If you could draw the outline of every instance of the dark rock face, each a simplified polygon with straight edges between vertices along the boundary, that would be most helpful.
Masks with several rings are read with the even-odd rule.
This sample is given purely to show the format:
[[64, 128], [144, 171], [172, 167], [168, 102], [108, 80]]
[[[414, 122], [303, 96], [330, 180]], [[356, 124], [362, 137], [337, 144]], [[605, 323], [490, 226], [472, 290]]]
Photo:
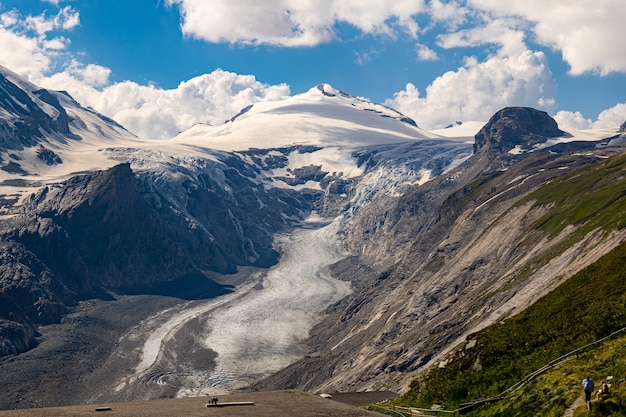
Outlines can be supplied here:
[[38, 158], [43, 161], [48, 165], [57, 165], [63, 162], [61, 158], [57, 154], [50, 150], [40, 146], [36, 153]]
[[621, 133], [622, 133], [626, 132], [626, 121], [620, 126], [619, 131]]
[[38, 334], [35, 326], [58, 322], [68, 306], [75, 304], [75, 300], [71, 293], [37, 257], [23, 246], [14, 242], [5, 242], [0, 245], [0, 356], [16, 354], [32, 348], [37, 344], [36, 338]]
[[566, 135], [558, 127], [557, 122], [545, 112], [530, 108], [522, 107], [509, 107], [498, 111], [480, 131], [475, 137], [475, 151], [485, 148], [502, 153], [506, 153], [518, 146], [526, 151], [535, 145], [543, 143], [549, 138]]
[[283, 215], [296, 219], [300, 212], [308, 212], [315, 199], [314, 195], [296, 193], [282, 189], [262, 190], [262, 185], [253, 182], [254, 170], [239, 158], [231, 157], [224, 162], [197, 161], [205, 166], [197, 173], [187, 172], [180, 183], [159, 182], [146, 173], [136, 175], [126, 162], [110, 169], [76, 176], [61, 184], [45, 187], [24, 202], [22, 215], [0, 225], [0, 333], [0, 356], [19, 353], [36, 345], [36, 325], [56, 323], [76, 302], [92, 298], [110, 299], [111, 294], [158, 294], [188, 299], [209, 298], [231, 291], [228, 286], [218, 285], [203, 274], [207, 271], [228, 274], [236, 272], [239, 265], [267, 267], [277, 262], [278, 256], [272, 245], [274, 233], [287, 225]]
[[[140, 183], [126, 163], [106, 171], [77, 176], [61, 185], [61, 190], [45, 188], [31, 198], [25, 206], [26, 213], [12, 226], [6, 225], [1, 238], [0, 257], [0, 355], [15, 354], [32, 348], [36, 343], [35, 325], [56, 323], [76, 301], [91, 298], [109, 298], [108, 289], [120, 293], [164, 293], [186, 297], [210, 297], [225, 293], [228, 289], [202, 276], [201, 270], [211, 270], [223, 273], [234, 272], [234, 262], [227, 256], [214, 238], [201, 228], [190, 230], [184, 219], [166, 206], [156, 209], [144, 199]], [[185, 282], [177, 287], [195, 289], [195, 294], [177, 294], [171, 282]]]
[[184, 226], [187, 236], [181, 236], [181, 224], [184, 220], [178, 218], [167, 206], [156, 212], [142, 196], [138, 183], [128, 164], [122, 164], [109, 170], [75, 177], [68, 181], [61, 190], [41, 204], [37, 203], [56, 191], [45, 188], [37, 195], [33, 195], [27, 207], [33, 215], [26, 215], [25, 223], [8, 235], [8, 239], [22, 244], [27, 247], [62, 277], [64, 282], [71, 291], [81, 297], [97, 295], [100, 287], [115, 289], [132, 288], [157, 284], [162, 281], [174, 280], [195, 271], [201, 261], [205, 268], [224, 273], [234, 271], [234, 266], [212, 238], [200, 229], [193, 231]]

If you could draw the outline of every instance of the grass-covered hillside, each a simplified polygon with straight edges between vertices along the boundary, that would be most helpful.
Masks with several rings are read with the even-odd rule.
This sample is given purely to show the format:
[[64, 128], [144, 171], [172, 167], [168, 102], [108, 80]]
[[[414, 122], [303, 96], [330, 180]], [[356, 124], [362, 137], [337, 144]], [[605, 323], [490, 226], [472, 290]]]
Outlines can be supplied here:
[[[626, 241], [596, 262], [575, 275], [520, 314], [482, 330], [468, 338], [468, 343], [452, 354], [443, 362], [413, 382], [408, 393], [398, 401], [402, 404], [429, 408], [432, 404], [442, 404], [447, 410], [455, 409], [462, 403], [498, 395], [525, 377], [556, 358], [604, 337], [626, 326]], [[535, 229], [554, 235], [568, 225], [574, 225], [580, 235], [599, 228], [607, 231], [623, 229], [626, 225], [626, 155], [620, 155], [569, 174], [546, 185], [527, 197], [537, 204], [547, 208], [545, 216], [533, 225]], [[626, 388], [618, 384], [620, 378], [626, 377], [626, 350], [623, 346], [626, 338], [617, 335], [609, 340], [581, 352], [508, 395], [504, 400], [474, 411], [471, 415], [525, 416], [530, 415], [560, 416], [581, 393], [580, 382], [586, 373], [592, 375], [598, 384], [602, 378], [612, 374], [614, 387], [613, 405], [615, 409], [626, 408]], [[611, 415], [609, 410], [599, 411], [601, 407], [609, 407], [609, 402], [595, 410], [596, 415]]]

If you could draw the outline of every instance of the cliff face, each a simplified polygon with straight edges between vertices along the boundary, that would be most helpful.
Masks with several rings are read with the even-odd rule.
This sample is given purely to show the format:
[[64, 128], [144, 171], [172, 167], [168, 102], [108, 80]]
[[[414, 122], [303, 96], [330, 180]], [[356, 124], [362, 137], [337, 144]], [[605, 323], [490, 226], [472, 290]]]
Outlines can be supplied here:
[[106, 171], [74, 177], [57, 190], [46, 188], [32, 198], [26, 205], [28, 211], [24, 217], [24, 224], [9, 234], [8, 239], [17, 241], [27, 247], [56, 272], [64, 277], [64, 281], [73, 292], [80, 296], [89, 296], [99, 287], [115, 289], [152, 285], [164, 280], [174, 280], [195, 270], [194, 260], [202, 259], [207, 268], [224, 273], [234, 268], [210, 237], [200, 231], [189, 231], [183, 242], [177, 227], [175, 215], [167, 210], [154, 210], [143, 197], [138, 188], [139, 184], [128, 164], [123, 164]]

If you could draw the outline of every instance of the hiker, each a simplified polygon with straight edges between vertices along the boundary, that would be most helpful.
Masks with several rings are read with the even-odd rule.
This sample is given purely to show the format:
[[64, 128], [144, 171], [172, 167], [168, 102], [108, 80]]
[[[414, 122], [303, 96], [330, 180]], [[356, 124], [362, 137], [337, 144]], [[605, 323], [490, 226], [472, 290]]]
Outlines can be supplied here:
[[589, 410], [591, 409], [591, 395], [594, 390], [594, 382], [588, 375], [583, 379], [582, 384], [585, 395], [585, 401]]
[[609, 385], [603, 380], [601, 383], [601, 388], [598, 390], [596, 398], [599, 402], [599, 400], [608, 398], [609, 394]]

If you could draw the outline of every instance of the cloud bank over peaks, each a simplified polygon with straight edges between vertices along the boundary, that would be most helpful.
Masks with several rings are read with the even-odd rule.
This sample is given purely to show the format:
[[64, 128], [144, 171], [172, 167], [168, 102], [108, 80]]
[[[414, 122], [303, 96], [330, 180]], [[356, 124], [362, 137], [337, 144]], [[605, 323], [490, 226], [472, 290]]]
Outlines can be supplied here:
[[[204, 74], [183, 82], [173, 89], [163, 89], [152, 86], [145, 86], [129, 81], [116, 83], [100, 90], [88, 85], [67, 71], [55, 75], [41, 82], [44, 87], [52, 86], [70, 91], [74, 98], [85, 106], [89, 106], [112, 118], [140, 137], [154, 139], [170, 138], [198, 123], [221, 124], [245, 107], [258, 102], [284, 99], [290, 96], [290, 89], [286, 84], [274, 85], [267, 85], [260, 82], [252, 75], [240, 75], [219, 69], [208, 74]], [[91, 70], [88, 66], [82, 68], [80, 73], [91, 75], [98, 79], [106, 69], [96, 68]]]
[[435, 79], [426, 89], [426, 94], [423, 98], [418, 89], [411, 83], [407, 84], [405, 90], [395, 93], [393, 99], [385, 100], [386, 105], [394, 108], [412, 118], [424, 129], [439, 129], [457, 120], [464, 121], [472, 120], [486, 121], [498, 110], [504, 107], [514, 105], [535, 107], [549, 111], [555, 105], [556, 84], [552, 77], [545, 54], [526, 50], [515, 56], [494, 56], [481, 63], [472, 58], [467, 59], [465, 65], [454, 72], [449, 71]]
[[[160, 3], [180, 11], [180, 28], [187, 37], [215, 43], [239, 44], [243, 51], [270, 44], [270, 49], [311, 46], [326, 42], [351, 43], [341, 37], [341, 26], [350, 25], [368, 40], [368, 47], [353, 51], [359, 66], [379, 64], [384, 47], [396, 41], [413, 49], [415, 62], [452, 69], [433, 79], [423, 80], [425, 87], [418, 87], [408, 79], [404, 90], [388, 93], [384, 103], [414, 119], [424, 129], [437, 129], [456, 121], [487, 120], [501, 107], [517, 105], [530, 106], [553, 113], [556, 108], [556, 82], [542, 48], [546, 46], [561, 53], [573, 76], [584, 73], [595, 76], [617, 72], [626, 73], [626, 39], [622, 28], [626, 5], [623, 0], [597, 0], [591, 8], [587, 0], [528, 0], [524, 2], [503, 2], [499, 0], [379, 0], [364, 2], [360, 0], [321, 0], [314, 2], [295, 0], [166, 0]], [[0, 14], [0, 64], [45, 88], [68, 91], [76, 100], [116, 120], [142, 138], [169, 138], [197, 123], [221, 124], [245, 107], [256, 102], [288, 98], [291, 92], [287, 84], [269, 85], [261, 83], [253, 76], [218, 70], [184, 81], [170, 89], [128, 81], [111, 84], [112, 70], [105, 66], [82, 61], [90, 52], [70, 52], [72, 30], [80, 24], [78, 1], [45, 0], [48, 6], [55, 5], [56, 11], [27, 16], [14, 9]], [[563, 128], [619, 127], [626, 117], [626, 102], [602, 111], [596, 121], [588, 120], [579, 112], [559, 111], [556, 118]]]

